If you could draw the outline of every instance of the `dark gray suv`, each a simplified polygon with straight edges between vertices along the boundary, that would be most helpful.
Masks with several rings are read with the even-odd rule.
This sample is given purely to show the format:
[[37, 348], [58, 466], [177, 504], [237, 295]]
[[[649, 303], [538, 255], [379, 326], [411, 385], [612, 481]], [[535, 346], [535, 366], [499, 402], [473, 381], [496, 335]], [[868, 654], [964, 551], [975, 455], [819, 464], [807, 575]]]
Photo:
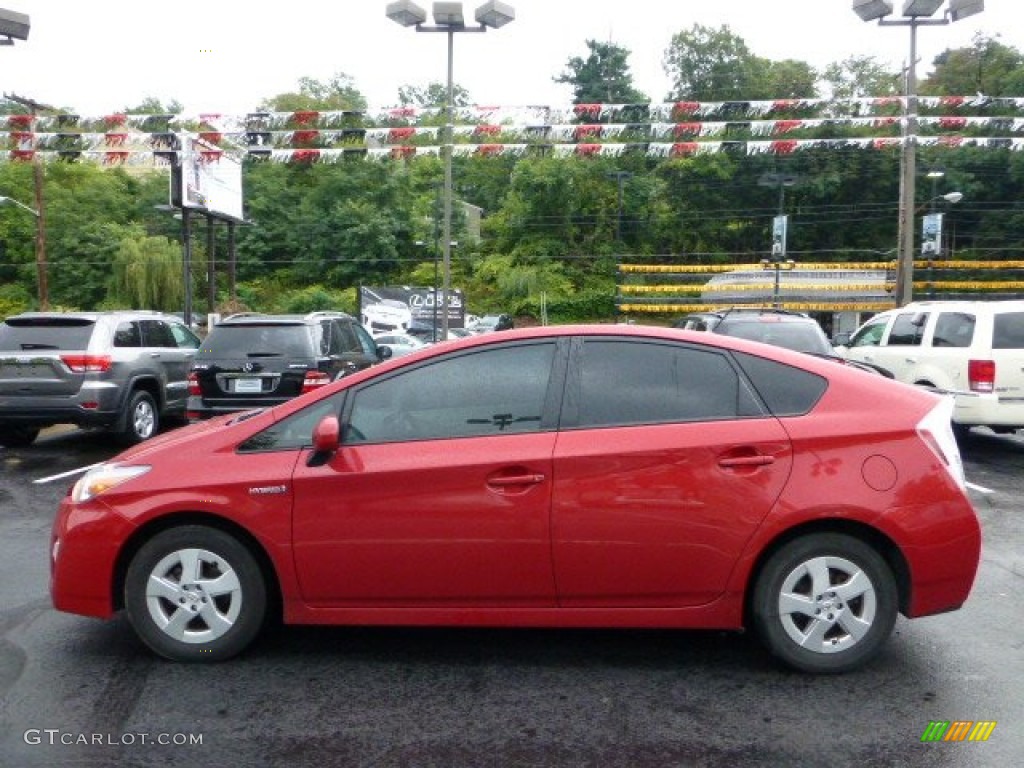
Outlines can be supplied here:
[[0, 323], [0, 445], [11, 447], [32, 444], [41, 428], [62, 423], [106, 429], [115, 433], [123, 444], [136, 444], [156, 434], [163, 419], [184, 419], [187, 396], [187, 375], [201, 340], [174, 316], [144, 311], [113, 311], [109, 312], [43, 312], [18, 314]]
[[377, 345], [369, 334], [353, 316], [340, 312], [314, 312], [307, 315], [271, 315], [249, 314], [225, 318], [211, 329], [195, 359], [189, 379], [189, 398], [187, 412], [190, 419], [204, 419], [221, 414], [278, 405], [301, 394], [315, 390], [335, 379], [377, 363], [391, 356], [390, 348]]

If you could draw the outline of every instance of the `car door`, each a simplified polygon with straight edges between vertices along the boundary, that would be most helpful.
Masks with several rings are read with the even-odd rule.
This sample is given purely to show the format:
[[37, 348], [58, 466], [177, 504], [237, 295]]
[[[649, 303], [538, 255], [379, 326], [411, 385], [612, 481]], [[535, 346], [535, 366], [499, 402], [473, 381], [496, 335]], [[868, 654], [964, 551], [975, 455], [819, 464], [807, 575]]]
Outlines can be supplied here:
[[294, 558], [304, 599], [312, 605], [455, 606], [552, 606], [555, 600], [550, 547], [550, 503], [558, 385], [555, 341], [490, 346], [451, 354], [358, 386], [348, 397], [344, 415], [343, 446], [326, 463], [299, 461], [294, 477]]
[[729, 576], [747, 541], [772, 507], [785, 484], [792, 462], [790, 441], [778, 419], [765, 414], [729, 354], [706, 347], [648, 340], [612, 340], [589, 338], [572, 351], [559, 439], [555, 448], [552, 511], [552, 544], [559, 603], [564, 607], [676, 607], [708, 603], [723, 593]]
[[[917, 370], [922, 360], [921, 351], [931, 312], [915, 309], [909, 309], [888, 316], [879, 322], [885, 322], [883, 329], [877, 329], [874, 320], [858, 331], [854, 337], [847, 352], [847, 358], [880, 366], [892, 373], [895, 379], [908, 383], [914, 383], [917, 378]], [[877, 336], [877, 330], [882, 330], [881, 336]]]
[[166, 395], [166, 407], [171, 410], [179, 410], [183, 408], [188, 396], [188, 374], [200, 341], [182, 325], [172, 324], [160, 319], [140, 320], [145, 351], [161, 371], [162, 381]]

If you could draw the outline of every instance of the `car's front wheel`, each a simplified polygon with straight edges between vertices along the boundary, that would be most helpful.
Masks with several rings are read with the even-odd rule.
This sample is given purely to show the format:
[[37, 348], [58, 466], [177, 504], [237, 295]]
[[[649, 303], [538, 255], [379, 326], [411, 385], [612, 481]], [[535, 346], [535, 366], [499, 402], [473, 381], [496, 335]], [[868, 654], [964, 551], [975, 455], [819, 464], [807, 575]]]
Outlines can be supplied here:
[[248, 548], [227, 532], [203, 526], [189, 525], [163, 531], [145, 543], [131, 561], [126, 574], [124, 594], [126, 610], [131, 624], [144, 643], [161, 656], [178, 661], [221, 661], [238, 654], [252, 642], [263, 625], [267, 602], [264, 578], [257, 562]]
[[862, 540], [843, 534], [821, 533], [802, 537], [787, 544], [774, 553], [764, 565], [754, 589], [752, 606], [755, 628], [771, 652], [787, 664], [800, 670], [819, 673], [842, 673], [858, 667], [875, 655], [890, 636], [898, 610], [898, 594], [892, 570], [875, 549]]

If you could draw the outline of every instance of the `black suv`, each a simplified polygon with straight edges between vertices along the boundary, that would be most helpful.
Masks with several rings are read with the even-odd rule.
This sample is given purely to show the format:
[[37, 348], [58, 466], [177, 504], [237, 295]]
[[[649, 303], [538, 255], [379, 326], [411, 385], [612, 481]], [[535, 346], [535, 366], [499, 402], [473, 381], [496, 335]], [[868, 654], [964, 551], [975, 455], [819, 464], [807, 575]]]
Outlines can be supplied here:
[[673, 327], [689, 330], [704, 331], [756, 341], [830, 359], [891, 378], [894, 374], [879, 366], [846, 360], [837, 353], [819, 323], [808, 315], [783, 309], [742, 307], [715, 312], [698, 312], [681, 318], [673, 323]]
[[109, 312], [43, 312], [25, 313], [9, 317], [0, 326], [0, 445], [10, 447], [30, 445], [43, 427], [64, 423], [103, 428], [115, 433], [123, 444], [134, 444], [155, 435], [163, 419], [184, 420], [188, 372], [201, 340], [174, 316], [144, 311], [113, 311]]
[[807, 315], [786, 310], [769, 308], [737, 308], [719, 312], [697, 313], [685, 317], [675, 322], [674, 327], [696, 330], [704, 330], [719, 334], [743, 338], [820, 356], [833, 357], [837, 356], [827, 336], [817, 321]]
[[390, 356], [390, 349], [378, 345], [353, 316], [339, 312], [316, 312], [306, 315], [271, 315], [251, 314], [231, 316], [216, 324], [205, 339], [193, 364], [189, 379], [188, 415], [190, 419], [203, 419], [222, 414], [277, 405], [299, 395], [316, 389], [340, 377], [377, 363]]

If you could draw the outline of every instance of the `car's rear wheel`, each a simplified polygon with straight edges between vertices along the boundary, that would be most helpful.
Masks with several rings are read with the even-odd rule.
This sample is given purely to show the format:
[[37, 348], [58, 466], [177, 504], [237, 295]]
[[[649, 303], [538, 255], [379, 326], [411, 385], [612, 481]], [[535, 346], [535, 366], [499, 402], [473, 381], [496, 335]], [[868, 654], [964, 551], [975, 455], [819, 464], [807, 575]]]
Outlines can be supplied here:
[[119, 436], [121, 442], [127, 445], [133, 445], [153, 437], [159, 429], [159, 417], [156, 403], [152, 396], [146, 390], [136, 390], [131, 394], [124, 417], [124, 421]]
[[248, 548], [228, 533], [203, 526], [188, 525], [161, 532], [145, 543], [131, 561], [125, 579], [125, 605], [130, 622], [143, 642], [157, 654], [176, 661], [221, 661], [237, 655], [253, 641], [263, 624], [267, 606], [266, 586], [259, 565]]
[[800, 670], [821, 673], [842, 673], [858, 667], [875, 655], [890, 636], [898, 610], [898, 594], [892, 570], [875, 549], [859, 539], [844, 534], [822, 533], [805, 536], [789, 543], [773, 554], [765, 564], [755, 585], [752, 605], [755, 628], [771, 652], [785, 663]]
[[38, 435], [40, 430], [37, 428], [25, 426], [7, 426], [0, 429], [0, 446], [12, 448], [17, 447], [22, 447], [30, 445], [34, 442]]

